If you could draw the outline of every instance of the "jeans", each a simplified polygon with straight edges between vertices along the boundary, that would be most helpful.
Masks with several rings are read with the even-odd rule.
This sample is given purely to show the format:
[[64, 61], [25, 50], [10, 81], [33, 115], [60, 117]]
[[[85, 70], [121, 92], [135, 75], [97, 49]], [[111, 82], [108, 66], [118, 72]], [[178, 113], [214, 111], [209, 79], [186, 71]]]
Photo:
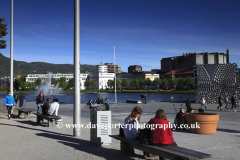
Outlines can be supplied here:
[[10, 115], [11, 114], [12, 106], [8, 105], [6, 105], [8, 111], [8, 115]]
[[42, 109], [43, 104], [38, 104], [37, 114], [38, 112], [39, 114], [41, 107]]
[[24, 102], [24, 100], [20, 100], [20, 107], [22, 107]]
[[141, 102], [144, 103], [144, 98], [141, 98]]
[[226, 102], [226, 107], [225, 107], [228, 111], [228, 102]]

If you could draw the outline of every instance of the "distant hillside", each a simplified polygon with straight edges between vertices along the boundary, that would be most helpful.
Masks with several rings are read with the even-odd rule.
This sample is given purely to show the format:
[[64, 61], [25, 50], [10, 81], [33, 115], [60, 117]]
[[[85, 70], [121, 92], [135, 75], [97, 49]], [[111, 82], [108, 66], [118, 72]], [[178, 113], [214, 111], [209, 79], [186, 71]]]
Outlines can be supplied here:
[[[14, 78], [17, 75], [36, 74], [40, 74], [47, 73], [47, 71], [55, 73], [59, 72], [60, 73], [73, 73], [74, 71], [74, 66], [71, 64], [54, 64], [42, 62], [33, 62], [29, 63], [21, 61], [15, 61], [14, 59]], [[10, 58], [8, 58], [4, 56], [0, 53], [0, 77], [7, 76], [11, 75], [10, 74]], [[87, 71], [93, 73], [97, 72], [97, 66], [95, 65], [81, 65], [80, 68], [81, 71], [79, 72], [84, 73], [82, 72]]]

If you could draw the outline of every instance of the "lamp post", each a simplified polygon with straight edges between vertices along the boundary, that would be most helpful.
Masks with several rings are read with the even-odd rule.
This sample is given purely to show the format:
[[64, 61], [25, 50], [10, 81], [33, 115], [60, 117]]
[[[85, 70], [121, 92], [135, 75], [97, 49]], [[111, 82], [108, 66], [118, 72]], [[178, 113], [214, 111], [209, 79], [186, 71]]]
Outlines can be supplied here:
[[75, 137], [79, 137], [80, 135], [80, 128], [78, 124], [80, 124], [81, 114], [81, 106], [80, 101], [81, 97], [80, 92], [80, 0], [74, 0], [74, 98], [73, 123], [76, 124], [76, 127], [74, 127], [73, 132], [73, 136]]
[[10, 44], [10, 92], [12, 96], [13, 94], [13, 0], [11, 0], [11, 29]]

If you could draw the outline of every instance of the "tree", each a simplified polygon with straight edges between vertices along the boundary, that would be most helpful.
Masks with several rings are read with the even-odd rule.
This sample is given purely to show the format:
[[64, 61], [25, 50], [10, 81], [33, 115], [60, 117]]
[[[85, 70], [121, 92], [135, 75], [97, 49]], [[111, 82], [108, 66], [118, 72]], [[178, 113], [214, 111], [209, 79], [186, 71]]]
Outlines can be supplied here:
[[138, 85], [139, 87], [139, 83], [138, 79], [135, 79], [130, 82], [130, 86], [136, 87], [136, 90]]
[[121, 83], [121, 87], [122, 85], [125, 89], [126, 86], [129, 86], [129, 81], [125, 79], [123, 79]]
[[60, 88], [65, 89], [67, 87], [66, 78], [67, 77], [62, 77], [60, 78], [59, 87], [62, 87]]
[[89, 87], [91, 84], [92, 83], [88, 80], [87, 79], [84, 83], [84, 85], [86, 88], [90, 88]]
[[142, 88], [145, 84], [146, 83], [142, 80], [144, 79], [139, 79], [139, 86]]
[[[4, 38], [2, 37], [5, 36], [9, 33], [5, 31], [8, 29], [7, 28], [7, 24], [2, 23], [2, 22], [6, 22], [7, 21], [3, 18], [0, 18], [0, 38]], [[5, 49], [7, 47], [6, 42], [6, 40], [0, 40], [0, 49]]]
[[194, 78], [193, 77], [187, 76], [184, 82], [184, 84], [188, 86], [188, 89], [190, 89], [190, 86], [193, 85], [194, 85]]
[[[119, 80], [117, 78], [116, 83], [116, 87], [119, 87], [121, 84]], [[112, 81], [112, 86], [115, 86], [115, 80]]]
[[90, 85], [92, 89], [96, 88], [96, 82], [92, 80], [91, 82], [90, 80]]
[[171, 80], [170, 78], [168, 82], [170, 86], [173, 86], [174, 84], [174, 79], [172, 77]]
[[176, 85], [178, 85], [178, 79], [176, 77], [174, 80], [175, 89], [176, 89]]
[[109, 79], [107, 83], [108, 87], [112, 88], [113, 84], [113, 80], [111, 80]]
[[73, 78], [69, 80], [68, 83], [67, 88], [69, 89], [74, 87], [74, 78]]
[[148, 77], [145, 81], [145, 85], [147, 85], [148, 86], [148, 90], [149, 90], [149, 86], [151, 86], [152, 84], [152, 82]]
[[178, 77], [178, 83], [179, 85], [183, 85], [184, 83], [184, 79], [182, 77]]
[[41, 78], [37, 78], [37, 80], [35, 82], [36, 86], [37, 86], [41, 85], [42, 81]]
[[165, 89], [166, 85], [168, 85], [168, 82], [166, 78], [163, 78], [162, 81], [162, 86], [163, 84]]
[[51, 78], [51, 84], [55, 86], [57, 85], [58, 81], [57, 79], [53, 78]]
[[28, 84], [24, 81], [20, 83], [20, 86], [24, 91], [25, 89], [26, 88]]
[[159, 78], [155, 78], [153, 82], [153, 86], [159, 87], [158, 86], [162, 85], [162, 80]]

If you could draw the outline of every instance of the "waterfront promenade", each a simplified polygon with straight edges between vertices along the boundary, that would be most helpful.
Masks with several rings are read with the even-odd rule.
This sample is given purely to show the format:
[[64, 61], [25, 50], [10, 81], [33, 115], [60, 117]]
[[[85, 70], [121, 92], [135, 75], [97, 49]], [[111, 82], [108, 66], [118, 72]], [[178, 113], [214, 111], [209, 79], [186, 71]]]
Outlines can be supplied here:
[[[141, 151], [135, 150], [136, 155], [129, 157], [120, 154], [120, 142], [114, 139], [110, 145], [97, 146], [91, 145], [90, 138], [90, 129], [85, 128], [81, 130], [81, 138], [76, 138], [72, 137], [73, 129], [69, 129], [64, 126], [60, 129], [41, 126], [36, 123], [36, 118], [33, 114], [30, 119], [22, 119], [17, 117], [17, 112], [15, 109], [11, 120], [7, 120], [7, 111], [2, 102], [0, 105], [0, 123], [1, 151], [0, 149], [1, 159], [35, 159], [39, 160], [44, 159], [68, 159], [73, 160], [77, 159], [81, 160], [86, 159], [120, 159], [144, 159]], [[240, 116], [240, 112], [226, 112], [217, 110], [217, 104], [207, 104], [208, 109], [206, 112], [216, 113], [220, 115], [220, 119], [218, 125], [217, 133], [211, 135], [195, 134], [191, 133], [187, 130], [177, 131], [173, 131], [173, 136], [178, 146], [183, 147], [202, 152], [212, 154], [212, 158], [208, 159], [219, 160], [229, 159], [227, 160], [240, 159], [240, 154], [239, 150], [240, 144], [240, 126], [239, 122]], [[167, 117], [170, 122], [173, 122], [175, 117], [175, 111], [171, 103], [165, 102], [150, 102], [147, 104], [138, 104], [138, 106], [142, 108], [143, 112], [141, 119], [141, 123], [147, 123], [149, 119], [154, 117], [156, 110], [161, 108], [165, 110]], [[122, 123], [136, 104], [118, 103], [118, 109], [112, 109], [112, 123], [115, 124]], [[60, 110], [59, 112], [63, 119], [63, 124], [72, 124], [73, 119], [72, 116], [73, 113], [72, 108], [64, 107], [60, 105]], [[88, 109], [81, 109], [81, 123], [86, 125], [89, 124], [90, 114]], [[197, 110], [200, 106], [200, 104], [192, 104], [192, 107]], [[112, 130], [112, 134], [118, 134], [118, 128]], [[179, 103], [175, 103], [176, 108], [180, 109]], [[36, 105], [30, 108], [36, 110]], [[158, 157], [151, 157], [150, 159], [158, 159]]]

